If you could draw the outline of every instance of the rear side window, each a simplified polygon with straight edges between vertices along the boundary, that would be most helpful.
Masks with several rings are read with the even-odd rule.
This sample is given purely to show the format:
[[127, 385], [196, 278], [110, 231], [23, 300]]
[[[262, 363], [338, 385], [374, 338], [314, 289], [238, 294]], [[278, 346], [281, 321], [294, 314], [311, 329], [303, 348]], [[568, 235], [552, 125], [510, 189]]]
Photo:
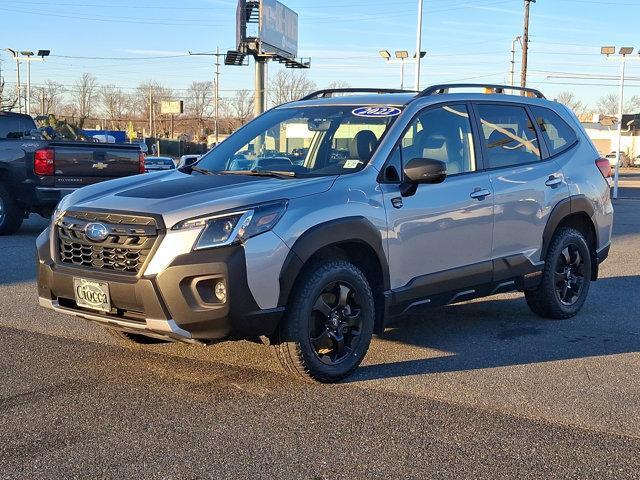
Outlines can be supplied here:
[[557, 114], [553, 111], [547, 108], [541, 107], [530, 107], [534, 115], [549, 149], [550, 155], [555, 155], [565, 150], [573, 145], [578, 140], [577, 135], [573, 129]]
[[525, 109], [519, 106], [494, 104], [482, 104], [478, 107], [487, 159], [489, 168], [497, 168], [521, 165], [541, 161], [539, 143], [534, 126]]

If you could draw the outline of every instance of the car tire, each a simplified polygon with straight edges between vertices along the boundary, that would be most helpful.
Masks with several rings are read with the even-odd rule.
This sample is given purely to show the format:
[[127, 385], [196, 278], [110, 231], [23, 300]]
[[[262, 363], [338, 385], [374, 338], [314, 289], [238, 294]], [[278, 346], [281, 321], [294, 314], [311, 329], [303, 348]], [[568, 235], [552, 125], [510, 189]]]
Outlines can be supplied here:
[[17, 232], [21, 226], [24, 218], [24, 209], [17, 205], [6, 188], [2, 185], [0, 185], [0, 236], [5, 235], [11, 235]]
[[138, 334], [120, 331], [110, 328], [106, 330], [108, 330], [109, 334], [121, 341], [137, 344], [144, 345], [160, 344], [165, 343], [169, 343], [169, 341]]
[[273, 344], [273, 349], [284, 370], [293, 376], [303, 380], [330, 383], [336, 382], [350, 375], [359, 365], [368, 351], [374, 328], [375, 310], [372, 292], [364, 274], [348, 261], [331, 261], [311, 266], [305, 271], [297, 281], [288, 305], [287, 313], [280, 326]]
[[578, 230], [571, 228], [561, 228], [555, 234], [548, 249], [541, 284], [534, 290], [525, 291], [526, 300], [531, 310], [536, 314], [544, 318], [561, 320], [571, 318], [579, 312], [587, 298], [591, 280], [591, 251], [583, 234]]

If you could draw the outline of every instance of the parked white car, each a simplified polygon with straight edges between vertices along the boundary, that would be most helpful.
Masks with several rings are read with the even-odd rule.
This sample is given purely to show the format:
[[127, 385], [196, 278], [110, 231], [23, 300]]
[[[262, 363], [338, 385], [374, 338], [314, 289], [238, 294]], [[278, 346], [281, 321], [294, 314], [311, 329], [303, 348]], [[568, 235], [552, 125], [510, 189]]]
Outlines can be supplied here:
[[[631, 163], [629, 158], [626, 153], [622, 152], [620, 152], [620, 168], [628, 167]], [[612, 168], [615, 168], [617, 161], [617, 155], [615, 151], [609, 154], [604, 157], [608, 159]]]

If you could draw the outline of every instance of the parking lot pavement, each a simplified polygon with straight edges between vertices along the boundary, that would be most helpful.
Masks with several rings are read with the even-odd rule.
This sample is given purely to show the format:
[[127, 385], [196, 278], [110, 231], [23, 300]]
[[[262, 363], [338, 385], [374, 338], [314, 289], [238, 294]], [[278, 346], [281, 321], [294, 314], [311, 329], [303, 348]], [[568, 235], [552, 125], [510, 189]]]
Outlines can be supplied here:
[[637, 478], [640, 474], [640, 323], [640, 194], [634, 175], [623, 174], [625, 194], [617, 201], [613, 248], [580, 316], [565, 322], [542, 321], [529, 312], [521, 294], [508, 294], [442, 308], [400, 320], [374, 342], [362, 367], [345, 384], [329, 386], [299, 384], [280, 373], [265, 347], [247, 342], [225, 343], [206, 348], [174, 344], [128, 348], [108, 337], [100, 327], [40, 309], [36, 301], [33, 239], [47, 222], [32, 217], [16, 237], [0, 237], [0, 478], [87, 477], [203, 478], [272, 477], [319, 478], [399, 477], [408, 478], [494, 478], [498, 477]]

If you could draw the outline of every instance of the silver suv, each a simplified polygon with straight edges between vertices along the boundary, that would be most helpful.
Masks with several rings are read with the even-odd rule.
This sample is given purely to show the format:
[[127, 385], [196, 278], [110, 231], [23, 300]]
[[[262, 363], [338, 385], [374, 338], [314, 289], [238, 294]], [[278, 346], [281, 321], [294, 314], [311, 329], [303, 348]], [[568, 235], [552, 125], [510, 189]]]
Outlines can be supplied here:
[[[49, 228], [37, 239], [39, 261], [38, 286], [41, 306], [99, 323], [126, 340], [210, 343], [220, 339], [259, 339], [271, 345], [288, 373], [303, 378], [332, 383], [350, 374], [362, 362], [374, 333], [382, 334], [389, 319], [426, 307], [433, 307], [512, 290], [523, 291], [532, 311], [544, 318], [565, 319], [579, 312], [610, 246], [613, 211], [609, 196], [610, 163], [600, 157], [575, 116], [563, 105], [547, 100], [536, 90], [518, 88], [518, 95], [504, 94], [510, 87], [491, 85], [439, 85], [418, 93], [387, 90], [324, 90], [266, 112], [236, 132], [194, 164], [177, 170], [125, 178], [82, 188], [60, 201]], [[485, 93], [451, 93], [481, 87]]]

